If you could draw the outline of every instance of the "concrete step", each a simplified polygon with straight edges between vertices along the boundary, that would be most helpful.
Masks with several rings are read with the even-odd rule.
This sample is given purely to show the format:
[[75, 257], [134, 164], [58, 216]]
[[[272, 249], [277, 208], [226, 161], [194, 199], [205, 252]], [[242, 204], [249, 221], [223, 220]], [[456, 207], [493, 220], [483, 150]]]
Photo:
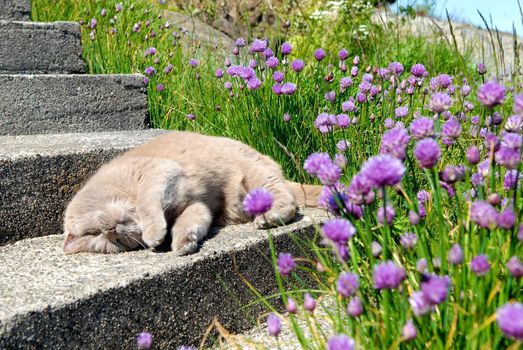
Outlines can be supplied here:
[[205, 240], [200, 250], [193, 255], [177, 257], [169, 252], [161, 253], [145, 250], [111, 255], [91, 254], [63, 255], [62, 250], [62, 237], [58, 235], [25, 240], [0, 248], [0, 349], [95, 349], [136, 349], [135, 336], [143, 330], [154, 334], [155, 349], [173, 349], [182, 344], [197, 345], [209, 324], [216, 317], [229, 331], [238, 332], [252, 327], [256, 316], [263, 310], [260, 306], [245, 308], [254, 298], [242, 278], [246, 279], [263, 295], [269, 295], [276, 292], [274, 270], [270, 262], [267, 233], [272, 233], [278, 251], [298, 252], [292, 238], [310, 239], [314, 233], [314, 222], [324, 219], [323, 211], [307, 209], [298, 221], [288, 226], [270, 230], [255, 230], [253, 224], [230, 226], [221, 230], [213, 237]]
[[0, 0], [0, 19], [13, 20], [26, 21], [30, 21], [30, 13], [31, 9], [30, 0]]
[[81, 186], [102, 164], [120, 153], [164, 132], [160, 130], [129, 131], [71, 134], [0, 136], [0, 245], [27, 238], [55, 234], [61, 231], [63, 212], [67, 203]]
[[0, 64], [0, 73], [35, 73], [85, 73], [82, 57], [81, 37], [79, 24], [74, 22], [61, 22], [45, 23], [8, 21], [0, 20]]
[[138, 74], [128, 75], [60, 75], [0, 75], [0, 135], [11, 135], [80, 132], [142, 129], [146, 126], [148, 113], [147, 104], [147, 91], [144, 85], [142, 76]]

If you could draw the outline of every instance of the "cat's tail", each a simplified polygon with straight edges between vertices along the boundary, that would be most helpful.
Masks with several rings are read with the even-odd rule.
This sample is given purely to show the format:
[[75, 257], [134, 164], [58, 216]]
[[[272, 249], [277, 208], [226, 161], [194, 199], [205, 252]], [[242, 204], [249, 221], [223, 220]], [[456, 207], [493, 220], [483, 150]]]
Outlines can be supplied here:
[[302, 184], [288, 181], [286, 183], [291, 190], [294, 196], [296, 202], [298, 206], [318, 207], [318, 200], [324, 186]]

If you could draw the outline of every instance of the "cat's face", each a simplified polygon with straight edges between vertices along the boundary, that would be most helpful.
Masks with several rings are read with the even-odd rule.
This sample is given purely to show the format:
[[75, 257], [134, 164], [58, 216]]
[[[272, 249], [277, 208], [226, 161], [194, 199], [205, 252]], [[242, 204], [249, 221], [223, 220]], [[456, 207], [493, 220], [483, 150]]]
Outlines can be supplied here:
[[101, 210], [93, 210], [80, 215], [72, 215], [72, 219], [66, 218], [64, 227], [65, 235], [65, 239], [63, 249], [65, 253], [77, 253], [81, 252], [104, 253], [115, 253], [132, 250], [144, 245], [142, 238], [142, 233], [135, 210], [127, 205], [115, 203], [108, 204]]

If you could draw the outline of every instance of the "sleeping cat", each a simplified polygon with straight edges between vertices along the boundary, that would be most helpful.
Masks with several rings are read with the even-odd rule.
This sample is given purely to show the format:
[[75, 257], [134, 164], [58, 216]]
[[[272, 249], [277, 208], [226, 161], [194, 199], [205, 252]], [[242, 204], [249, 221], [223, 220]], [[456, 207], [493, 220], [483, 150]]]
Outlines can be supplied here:
[[[189, 132], [170, 132], [162, 135], [121, 155], [102, 167], [73, 198], [66, 208], [64, 220], [65, 239], [63, 248], [65, 253], [89, 252], [112, 253], [131, 250], [141, 247], [158, 247], [169, 233], [172, 237], [171, 250], [177, 255], [189, 254], [195, 251], [200, 240], [205, 237], [211, 225], [222, 225], [245, 223], [254, 220], [259, 227], [277, 226], [289, 222], [295, 214], [297, 204], [315, 206], [322, 187], [297, 184], [286, 181], [279, 166], [271, 159], [242, 143], [228, 138], [207, 136]], [[272, 209], [264, 215], [254, 218], [243, 212], [242, 200], [249, 191], [261, 187], [270, 191], [274, 199]]]

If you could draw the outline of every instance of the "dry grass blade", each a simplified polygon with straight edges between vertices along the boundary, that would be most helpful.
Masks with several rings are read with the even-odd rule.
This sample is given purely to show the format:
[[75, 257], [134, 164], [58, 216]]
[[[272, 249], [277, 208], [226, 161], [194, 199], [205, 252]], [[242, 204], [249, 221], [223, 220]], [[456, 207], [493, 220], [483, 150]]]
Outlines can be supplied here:
[[500, 55], [500, 59], [503, 70], [503, 74], [504, 73], [506, 72], [505, 59], [505, 54], [504, 52], [502, 40], [498, 29], [499, 28], [495, 27], [496, 35], [497, 38]]
[[481, 18], [489, 34], [491, 45], [492, 55], [494, 59], [495, 63], [496, 73], [496, 78], [500, 79], [499, 78], [499, 71], [497, 54], [496, 47], [493, 36], [492, 31], [487, 21], [483, 15], [478, 9], [477, 11]]
[[455, 51], [459, 58], [461, 64], [464, 69], [464, 65], [465, 66], [463, 58], [459, 50], [453, 27], [452, 24], [448, 11], [446, 9], [446, 15], [449, 27], [449, 28], [453, 42], [453, 44]]
[[521, 65], [519, 51], [519, 46], [517, 34], [515, 26], [514, 22], [513, 25], [513, 41], [514, 61], [512, 73], [514, 79], [519, 76], [521, 68]]

